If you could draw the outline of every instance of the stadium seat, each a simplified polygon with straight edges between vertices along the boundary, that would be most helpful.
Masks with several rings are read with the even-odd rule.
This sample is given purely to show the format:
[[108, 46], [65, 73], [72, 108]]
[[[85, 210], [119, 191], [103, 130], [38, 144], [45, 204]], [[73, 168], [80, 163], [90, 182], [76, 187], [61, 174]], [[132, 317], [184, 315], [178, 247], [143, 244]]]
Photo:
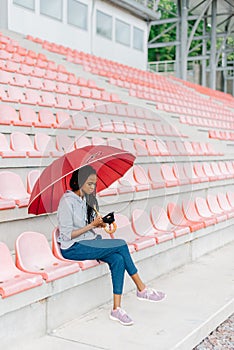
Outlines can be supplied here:
[[70, 116], [67, 112], [63, 111], [58, 111], [56, 114], [56, 121], [58, 125], [58, 128], [64, 129], [68, 129], [72, 127], [72, 120]]
[[136, 155], [136, 149], [135, 149], [133, 140], [125, 138], [122, 138], [121, 141], [122, 145], [122, 149], [130, 152], [135, 155]]
[[165, 181], [166, 187], [176, 186], [180, 185], [180, 181], [176, 178], [173, 172], [172, 166], [171, 166], [167, 164], [162, 164], [161, 166], [161, 170], [162, 176]]
[[59, 242], [57, 240], [59, 235], [59, 231], [57, 227], [56, 226], [52, 232], [52, 251], [55, 257], [60, 260], [62, 261], [74, 263], [75, 261], [81, 269], [84, 270], [99, 265], [99, 262], [96, 260], [91, 260], [77, 261], [66, 259], [65, 259], [61, 253], [60, 246]]
[[220, 177], [215, 174], [212, 168], [210, 163], [206, 162], [205, 161], [202, 165], [204, 172], [204, 174], [208, 177], [209, 181], [215, 181], [220, 179]]
[[99, 119], [100, 118], [96, 116], [91, 113], [92, 114], [87, 113], [86, 115], [86, 119], [88, 127], [88, 129], [86, 130], [93, 131], [101, 131], [101, 124]]
[[107, 138], [107, 144], [110, 146], [115, 147], [121, 149], [122, 149], [122, 144], [120, 139], [112, 138]]
[[51, 127], [57, 128], [58, 126], [56, 119], [56, 117], [51, 110], [42, 108], [44, 109], [40, 109], [38, 113], [39, 121], [41, 123], [42, 127], [44, 127], [53, 128]]
[[124, 239], [127, 243], [130, 249], [130, 252], [133, 252], [133, 246], [137, 252], [138, 251], [147, 248], [156, 244], [155, 238], [149, 237], [141, 237], [136, 235], [128, 218], [128, 217], [122, 214], [117, 213], [116, 215], [115, 213], [115, 220], [118, 228], [116, 232], [117, 233], [112, 234], [117, 238], [120, 239]]
[[22, 271], [16, 267], [9, 249], [5, 243], [0, 242], [0, 282], [1, 280], [0, 287], [0, 293], [3, 299], [4, 298], [17, 294], [32, 288], [42, 285], [43, 281], [42, 277], [39, 274], [38, 276], [34, 274], [28, 273]]
[[219, 222], [218, 217], [210, 211], [205, 198], [197, 196], [194, 201], [195, 207], [199, 215], [206, 220], [206, 224], [207, 223], [210, 225], [212, 225], [218, 222]]
[[162, 231], [157, 230], [153, 225], [149, 214], [147, 214], [145, 210], [141, 209], [134, 209], [132, 213], [132, 219], [131, 217], [132, 227], [136, 235], [140, 237], [149, 237], [155, 239], [157, 244], [158, 244], [167, 240], [171, 238], [169, 234]]
[[39, 99], [38, 104], [39, 106], [48, 107], [57, 107], [57, 102], [53, 94], [49, 92], [42, 92], [40, 95], [40, 101]]
[[195, 204], [193, 200], [183, 200], [182, 205], [182, 210], [185, 217], [187, 219], [190, 221], [198, 222], [202, 223], [204, 227], [206, 227], [210, 225], [206, 218], [200, 216], [195, 206]]
[[36, 113], [32, 108], [25, 106], [21, 106], [19, 110], [19, 122], [14, 122], [14, 125], [34, 126], [38, 127], [41, 126]]
[[69, 109], [74, 110], [75, 110], [79, 111], [83, 109], [83, 107], [82, 100], [77, 97], [70, 97], [69, 99], [70, 103], [69, 105]]
[[219, 204], [221, 208], [222, 209], [223, 209], [228, 216], [228, 218], [233, 218], [234, 216], [234, 209], [230, 204], [227, 198], [226, 194], [225, 194], [221, 192], [220, 191], [217, 195], [217, 199]]
[[49, 157], [50, 155], [53, 157], [59, 157], [63, 155], [65, 153], [61, 151], [56, 150], [55, 142], [52, 137], [46, 134], [42, 133], [36, 133], [34, 139], [34, 145], [35, 149], [41, 152], [43, 157]]
[[0, 190], [1, 198], [3, 199], [7, 199], [14, 200], [18, 207], [25, 207], [28, 205], [29, 199], [29, 195], [26, 190], [24, 185], [19, 175], [13, 172], [9, 171], [3, 171], [1, 172], [0, 173]]
[[125, 126], [124, 121], [119, 121], [113, 120], [113, 125], [115, 134], [116, 133], [120, 133], [124, 134], [126, 133], [126, 129]]
[[41, 173], [42, 172], [38, 169], [36, 169], [29, 171], [29, 173], [27, 175], [27, 191], [30, 195], [32, 192], [32, 190], [37, 180]]
[[197, 175], [200, 181], [201, 182], [205, 182], [209, 181], [209, 177], [205, 174], [203, 169], [203, 165], [204, 164], [200, 163], [197, 162], [193, 164], [195, 174]]
[[85, 116], [78, 112], [77, 113], [71, 116], [72, 120], [72, 129], [79, 130], [87, 130], [88, 128], [87, 122]]
[[26, 157], [26, 152], [22, 151], [16, 151], [11, 148], [10, 147], [10, 146], [5, 135], [1, 133], [0, 134], [0, 156], [3, 158], [22, 158]]
[[26, 272], [33, 273], [39, 275], [48, 282], [50, 282], [63, 277], [77, 272], [80, 270], [78, 264], [75, 262], [67, 262], [57, 259], [53, 254], [51, 250], [48, 242], [46, 238], [42, 233], [34, 232], [23, 232], [17, 237], [15, 245], [16, 259], [16, 266], [21, 270]]
[[25, 104], [36, 105], [40, 103], [41, 102], [40, 95], [36, 90], [30, 89], [29, 91], [29, 89], [25, 91], [24, 96], [23, 98], [18, 97], [17, 100], [17, 102], [20, 102]]
[[178, 237], [187, 233], [187, 229], [173, 225], [170, 221], [166, 212], [163, 208], [156, 205], [155, 205], [151, 208], [150, 215], [151, 221], [154, 227], [165, 234], [164, 240], [169, 240], [175, 238], [173, 237]]
[[216, 196], [214, 195], [208, 194], [207, 197], [207, 203], [210, 210], [213, 214], [217, 215], [220, 221], [225, 221], [228, 217], [228, 216], [223, 209], [222, 210], [219, 204]]
[[148, 151], [148, 155], [153, 156], [159, 156], [160, 154], [159, 149], [158, 151], [157, 145], [155, 141], [151, 139], [146, 139], [145, 141], [145, 145]]
[[168, 149], [167, 148], [166, 143], [161, 140], [156, 140], [155, 143], [156, 141], [156, 146], [159, 151], [160, 155], [165, 156], [171, 155]]
[[166, 186], [166, 184], [161, 172], [161, 165], [159, 164], [149, 164], [148, 167], [148, 175], [151, 185], [152, 189], [157, 189], [162, 188]]
[[31, 158], [35, 157], [40, 158], [41, 158], [43, 154], [39, 151], [34, 148], [34, 145], [29, 136], [30, 135], [25, 134], [21, 132], [13, 132], [10, 137], [10, 141], [11, 147], [14, 151], [19, 152], [26, 152], [26, 155]]
[[101, 131], [104, 132], [112, 132], [114, 131], [114, 127], [112, 121], [110, 117], [104, 115], [100, 115], [99, 118], [101, 125]]
[[75, 148], [74, 140], [70, 137], [64, 134], [59, 134], [61, 135], [56, 135], [56, 146], [57, 150], [61, 152], [68, 153], [74, 150]]
[[55, 108], [69, 109], [70, 107], [70, 102], [69, 97], [66, 96], [61, 94], [57, 94], [55, 100], [56, 101], [55, 104]]
[[137, 156], [146, 156], [150, 155], [148, 153], [148, 149], [147, 149], [145, 141], [141, 139], [134, 139], [134, 146], [136, 150], [135, 152]]
[[234, 174], [230, 173], [225, 162], [221, 161], [217, 162], [216, 164], [216, 162], [212, 162], [211, 165], [213, 166], [214, 163], [214, 167], [215, 166], [217, 170], [216, 169], [217, 173], [219, 171], [220, 176], [224, 179], [224, 178], [228, 179], [233, 178], [233, 176]]
[[92, 140], [88, 138], [85, 136], [79, 136], [74, 140], [74, 144], [75, 148], [80, 148], [86, 146], [92, 145]]
[[149, 190], [151, 187], [150, 181], [148, 175], [148, 169], [145, 170], [141, 165], [137, 164], [133, 166], [133, 176], [135, 180], [139, 185], [136, 185], [137, 191], [139, 191], [139, 187], [140, 187], [142, 191], [144, 187], [144, 190]]
[[[31, 76], [30, 78], [29, 76], [28, 82], [24, 85], [27, 87], [33, 89], [40, 90], [42, 87], [43, 86], [42, 81], [40, 78]], [[20, 76], [23, 77], [23, 76], [24, 75]]]
[[44, 79], [43, 82], [41, 89], [42, 91], [55, 92], [56, 86], [56, 82], [52, 80], [46, 79]]
[[1, 104], [0, 107], [0, 124], [7, 125], [14, 124], [19, 122], [19, 118], [17, 113], [13, 107], [9, 105], [5, 104]]
[[181, 185], [185, 185], [190, 183], [190, 179], [187, 176], [184, 170], [184, 165], [181, 163], [177, 163], [172, 166], [172, 169], [175, 176], [178, 180]]
[[124, 122], [125, 126], [125, 129], [127, 134], [136, 134], [137, 132], [137, 130], [136, 125], [134, 121], [130, 122], [131, 121], [126, 121]]
[[234, 208], [234, 192], [230, 191], [229, 190], [226, 194], [226, 196], [231, 207]]
[[126, 193], [133, 192], [138, 191], [136, 192], [144, 191], [148, 190], [150, 186], [149, 185], [148, 183], [144, 184], [139, 183], [135, 180], [134, 173], [134, 169], [132, 168], [128, 170], [123, 177], [119, 179], [119, 182], [120, 186], [118, 189], [119, 193]]
[[185, 175], [189, 178], [189, 181], [193, 184], [200, 183], [200, 179], [196, 174], [194, 171], [193, 163], [184, 163], [183, 168], [184, 166], [184, 171]]
[[190, 231], [193, 232], [200, 229], [204, 227], [203, 223], [189, 220], [185, 217], [181, 207], [179, 205], [172, 202], [169, 202], [167, 206], [167, 212], [169, 219], [173, 225], [180, 227], [181, 226], [187, 228], [189, 228]]

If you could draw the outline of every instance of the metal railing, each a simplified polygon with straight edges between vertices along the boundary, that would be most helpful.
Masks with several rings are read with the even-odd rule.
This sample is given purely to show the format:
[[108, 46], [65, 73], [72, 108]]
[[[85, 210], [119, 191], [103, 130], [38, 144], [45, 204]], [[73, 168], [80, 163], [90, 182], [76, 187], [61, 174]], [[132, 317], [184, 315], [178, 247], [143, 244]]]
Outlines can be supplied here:
[[[158, 73], [165, 72], [175, 72], [176, 70], [176, 61], [174, 60], [169, 61], [169, 60], [167, 61], [160, 61], [148, 62], [148, 70], [152, 72], [160, 72]], [[193, 70], [195, 62], [191, 61], [193, 62], [188, 62], [187, 69], [189, 71]]]

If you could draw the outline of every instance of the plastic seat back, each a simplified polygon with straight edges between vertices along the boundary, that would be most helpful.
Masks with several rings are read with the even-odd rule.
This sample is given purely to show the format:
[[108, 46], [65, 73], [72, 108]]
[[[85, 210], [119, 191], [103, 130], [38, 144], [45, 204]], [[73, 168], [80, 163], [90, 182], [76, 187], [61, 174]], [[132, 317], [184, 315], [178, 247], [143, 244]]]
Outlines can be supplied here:
[[32, 170], [28, 173], [27, 178], [27, 191], [30, 195], [31, 194], [34, 186], [37, 180], [40, 175], [41, 171], [38, 169], [34, 169], [36, 170]]
[[8, 171], [4, 171], [0, 172], [0, 193], [2, 198], [13, 199], [14, 199], [19, 206], [23, 206], [28, 204], [29, 196], [21, 179], [19, 175], [15, 173]]
[[9, 105], [5, 104], [1, 104], [0, 107], [0, 124], [10, 124], [19, 121], [19, 118], [17, 113], [14, 108]]
[[150, 219], [150, 217], [146, 212], [145, 210], [141, 209], [134, 209], [132, 213], [132, 226], [135, 233], [140, 236], [154, 236], [156, 232], [155, 228], [154, 228]]
[[39, 274], [48, 282], [52, 281], [78, 271], [80, 270], [78, 266], [74, 261], [73, 263], [62, 261], [56, 258], [53, 254], [51, 250], [48, 242], [46, 238], [43, 234], [36, 232], [30, 232], [24, 232], [19, 235], [16, 241], [15, 252], [16, 250], [16, 263], [17, 267], [26, 272], [29, 272]]
[[3, 298], [19, 293], [31, 288], [41, 285], [43, 281], [42, 277], [27, 273], [23, 272], [16, 267], [12, 257], [9, 249], [5, 243], [0, 242], [0, 282], [1, 280], [0, 287], [0, 293]]

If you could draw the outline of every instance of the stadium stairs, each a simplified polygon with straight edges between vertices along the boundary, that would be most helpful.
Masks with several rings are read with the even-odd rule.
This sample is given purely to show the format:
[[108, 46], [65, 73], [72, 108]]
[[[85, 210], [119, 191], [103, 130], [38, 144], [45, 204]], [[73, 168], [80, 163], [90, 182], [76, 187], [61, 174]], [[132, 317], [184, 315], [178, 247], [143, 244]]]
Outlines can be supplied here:
[[[119, 230], [114, 237], [126, 239], [133, 257], [146, 281], [162, 278], [176, 269], [197, 261], [207, 254], [230, 245], [233, 240], [234, 192], [233, 186], [234, 170], [233, 139], [226, 137], [234, 128], [234, 99], [228, 95], [199, 87], [174, 78], [167, 78], [138, 70], [31, 37], [26, 38], [16, 33], [2, 30], [0, 37], [1, 52], [0, 59], [0, 154], [1, 158], [0, 187], [0, 317], [2, 346], [11, 349], [37, 339], [46, 335], [72, 320], [109, 302], [111, 294], [109, 273], [106, 265], [88, 261], [78, 263], [62, 261], [55, 244], [56, 230], [56, 214], [35, 216], [27, 214], [27, 206], [32, 187], [42, 170], [55, 159], [66, 152], [87, 144], [110, 144], [132, 151], [137, 157], [133, 169], [120, 180], [99, 194], [100, 212], [105, 213], [114, 209]], [[233, 312], [233, 305], [225, 300], [205, 321], [211, 326], [203, 328], [196, 341], [229, 314]], [[210, 130], [225, 131], [216, 139]], [[133, 286], [127, 282], [125, 292], [131, 292]], [[218, 317], [212, 317], [218, 312]]]

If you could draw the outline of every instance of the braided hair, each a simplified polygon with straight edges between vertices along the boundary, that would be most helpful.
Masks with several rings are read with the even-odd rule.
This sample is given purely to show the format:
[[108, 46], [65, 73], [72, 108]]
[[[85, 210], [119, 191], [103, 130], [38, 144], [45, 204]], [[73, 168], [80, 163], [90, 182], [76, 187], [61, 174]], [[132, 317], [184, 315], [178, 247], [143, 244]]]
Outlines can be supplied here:
[[[73, 192], [79, 190], [84, 184], [89, 176], [96, 173], [95, 169], [94, 169], [89, 165], [87, 165], [83, 167], [74, 171], [70, 180], [70, 187]], [[87, 206], [87, 217], [88, 223], [91, 223], [95, 217], [95, 213], [94, 206], [98, 212], [99, 208], [98, 203], [96, 197], [96, 193], [95, 191], [91, 194], [85, 194]]]

